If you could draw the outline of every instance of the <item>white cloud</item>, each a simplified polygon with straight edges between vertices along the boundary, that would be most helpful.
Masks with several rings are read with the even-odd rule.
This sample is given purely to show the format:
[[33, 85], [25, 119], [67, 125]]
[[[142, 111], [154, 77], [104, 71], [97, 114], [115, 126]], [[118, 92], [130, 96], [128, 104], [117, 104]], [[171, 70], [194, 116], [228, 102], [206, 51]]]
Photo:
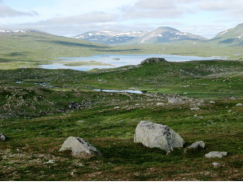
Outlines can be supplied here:
[[[36, 16], [39, 14], [34, 11], [25, 12], [16, 10], [9, 7], [5, 5], [4, 4], [0, 4], [0, 17], [10, 17], [25, 16]], [[1, 0], [0, 2], [1, 3]]]
[[139, 1], [135, 4], [135, 5], [140, 8], [145, 9], [168, 9], [175, 8], [175, 5], [173, 0], [167, 1], [169, 0], [141, 0]]

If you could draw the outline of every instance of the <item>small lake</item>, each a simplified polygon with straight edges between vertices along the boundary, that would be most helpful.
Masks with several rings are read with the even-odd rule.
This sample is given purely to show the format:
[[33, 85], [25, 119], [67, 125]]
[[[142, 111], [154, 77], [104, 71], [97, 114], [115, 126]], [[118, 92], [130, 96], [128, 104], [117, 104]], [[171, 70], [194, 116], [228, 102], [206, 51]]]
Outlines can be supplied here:
[[[70, 69], [82, 71], [86, 71], [91, 70], [95, 68], [103, 69], [106, 68], [112, 68], [124, 66], [129, 65], [137, 65], [141, 63], [145, 59], [154, 57], [161, 58], [165, 58], [167, 61], [172, 62], [179, 62], [195, 60], [207, 60], [218, 59], [221, 57], [207, 57], [187, 56], [170, 55], [164, 54], [152, 54], [132, 55], [116, 55], [108, 54], [106, 55], [97, 55], [90, 57], [69, 57], [71, 58], [65, 57], [61, 57], [57, 58], [59, 59], [58, 63], [55, 63], [47, 65], [40, 65], [41, 68], [48, 69]], [[62, 63], [63, 62], [67, 63], [68, 62], [89, 62], [91, 61], [99, 62], [103, 63], [112, 65], [113, 66], [101, 65], [95, 65], [71, 66], [67, 66]]]

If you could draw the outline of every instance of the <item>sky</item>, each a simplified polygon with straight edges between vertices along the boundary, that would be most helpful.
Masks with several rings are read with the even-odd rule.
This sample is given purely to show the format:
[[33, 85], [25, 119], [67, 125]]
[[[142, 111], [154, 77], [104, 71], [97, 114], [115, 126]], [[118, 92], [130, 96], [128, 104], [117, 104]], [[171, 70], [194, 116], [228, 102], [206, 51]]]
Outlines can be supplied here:
[[156, 0], [0, 0], [0, 29], [12, 30], [23, 29], [36, 29], [56, 35], [71, 37], [90, 31], [108, 30], [129, 31], [151, 31], [161, 26], [169, 26], [183, 32], [187, 32], [208, 38], [212, 38], [221, 32], [227, 29], [232, 28], [243, 22], [243, 0]]

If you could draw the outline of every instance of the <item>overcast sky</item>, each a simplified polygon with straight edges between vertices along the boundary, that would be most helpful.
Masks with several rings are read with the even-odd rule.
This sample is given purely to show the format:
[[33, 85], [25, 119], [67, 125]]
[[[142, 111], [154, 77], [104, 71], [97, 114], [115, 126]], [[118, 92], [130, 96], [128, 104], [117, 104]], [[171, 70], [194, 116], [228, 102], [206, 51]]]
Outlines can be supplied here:
[[160, 26], [169, 26], [177, 29], [181, 31], [196, 34], [207, 38], [211, 38], [221, 31], [234, 27], [238, 24], [243, 23], [243, 0], [0, 0], [0, 29], [7, 29], [11, 30], [22, 29], [35, 29], [40, 30], [57, 35], [68, 36], [74, 36], [88, 31], [107, 30], [118, 30], [122, 31], [139, 30], [150, 31], [155, 29]]

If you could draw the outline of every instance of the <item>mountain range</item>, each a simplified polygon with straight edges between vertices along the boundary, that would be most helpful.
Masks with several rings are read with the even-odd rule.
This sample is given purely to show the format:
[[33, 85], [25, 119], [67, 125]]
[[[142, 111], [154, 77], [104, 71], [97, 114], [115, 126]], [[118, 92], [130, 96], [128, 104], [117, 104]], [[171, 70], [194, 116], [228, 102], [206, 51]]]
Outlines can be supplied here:
[[189, 33], [181, 32], [180, 31], [170, 27], [158, 27], [158, 28], [150, 32], [142, 31], [133, 31], [123, 32], [107, 30], [87, 32], [76, 36], [74, 38], [85, 40], [98, 43], [105, 44], [139, 44], [150, 43], [148, 44], [155, 43], [169, 43], [174, 41], [187, 40], [206, 40], [206, 38], [196, 35], [194, 35]]
[[[162, 44], [164, 43], [169, 44], [174, 43], [172, 44], [182, 43], [187, 45], [188, 41], [195, 44], [196, 43], [201, 43], [222, 45], [235, 46], [243, 46], [243, 23], [238, 25], [234, 28], [229, 29], [221, 32], [211, 39], [207, 39], [201, 36], [195, 35], [190, 33], [182, 32], [176, 29], [169, 27], [159, 27], [151, 32], [141, 31], [130, 31], [126, 32], [107, 30], [87, 32], [73, 37], [73, 38], [101, 44], [114, 45], [150, 44]], [[37, 30], [28, 29], [23, 30], [17, 30], [13, 31], [9, 30], [0, 30], [0, 35], [4, 34], [15, 33], [45, 33]]]
[[135, 32], [131, 32], [107, 31], [109, 30], [103, 31], [99, 31], [87, 32], [74, 37], [74, 38], [79, 39], [85, 40], [97, 43], [113, 45], [116, 44], [151, 44], [176, 43], [180, 43], [184, 41], [190, 41], [203, 43], [232, 45], [239, 46], [243, 46], [243, 24], [239, 24], [234, 28], [229, 29], [221, 32], [211, 39], [208, 39], [201, 36], [179, 31], [179, 30], [169, 27], [159, 27], [151, 32], [139, 31]]

